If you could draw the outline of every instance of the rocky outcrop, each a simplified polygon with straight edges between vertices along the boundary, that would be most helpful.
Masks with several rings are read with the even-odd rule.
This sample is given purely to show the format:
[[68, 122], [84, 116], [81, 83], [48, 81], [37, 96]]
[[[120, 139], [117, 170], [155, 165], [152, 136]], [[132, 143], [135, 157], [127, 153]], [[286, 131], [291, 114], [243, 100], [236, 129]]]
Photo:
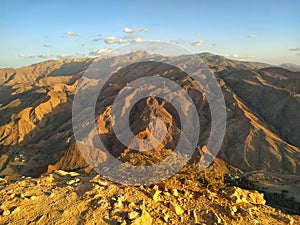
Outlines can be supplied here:
[[[215, 187], [215, 191], [211, 191], [199, 183], [200, 178], [204, 178], [202, 173], [196, 172], [194, 168], [181, 172], [175, 176], [154, 186], [144, 187], [125, 186], [116, 184], [99, 175], [93, 176], [72, 172], [68, 172], [60, 170], [44, 175], [39, 178], [28, 178], [10, 183], [5, 179], [0, 180], [0, 224], [25, 224], [29, 223], [48, 224], [58, 223], [69, 224], [167, 224], [230, 224], [234, 225], [241, 224], [288, 224], [293, 225], [300, 223], [300, 217], [295, 215], [287, 215], [264, 204], [265, 200], [261, 194], [234, 187], [223, 188]], [[218, 179], [218, 175], [211, 169], [208, 177]], [[159, 201], [152, 197], [153, 192], [159, 196]]]
[[244, 202], [244, 203], [261, 204], [265, 204], [266, 202], [264, 198], [264, 195], [259, 193], [256, 191], [249, 191], [243, 190], [237, 187], [231, 187], [233, 188], [228, 188], [226, 191], [227, 196], [226, 197], [235, 203], [239, 203]]

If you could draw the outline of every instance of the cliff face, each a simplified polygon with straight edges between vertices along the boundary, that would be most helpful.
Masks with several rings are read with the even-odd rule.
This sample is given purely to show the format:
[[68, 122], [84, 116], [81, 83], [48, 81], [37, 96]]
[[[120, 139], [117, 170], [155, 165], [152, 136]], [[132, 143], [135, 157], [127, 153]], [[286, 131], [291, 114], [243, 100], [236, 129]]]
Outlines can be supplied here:
[[[0, 175], [12, 177], [21, 175], [30, 176], [37, 176], [46, 171], [57, 169], [71, 170], [88, 167], [77, 148], [72, 131], [72, 106], [74, 94], [80, 78], [93, 61], [92, 59], [68, 60], [49, 61], [18, 69], [0, 69]], [[299, 114], [300, 106], [299, 102], [300, 74], [276, 67], [262, 68], [267, 65], [229, 60], [223, 57], [206, 54], [202, 54], [203, 61], [208, 65], [215, 74], [222, 89], [227, 107], [227, 127], [224, 141], [218, 157], [231, 165], [246, 171], [261, 170], [284, 173], [296, 174], [300, 172], [299, 164], [300, 160], [299, 139], [300, 133]], [[151, 135], [148, 126], [150, 119], [157, 116], [163, 119], [168, 125], [166, 136], [161, 145], [157, 146], [153, 151], [145, 151], [138, 153], [120, 143], [114, 135], [112, 127], [111, 106], [118, 92], [133, 78], [138, 78], [140, 71], [144, 72], [141, 76], [153, 76], [160, 71], [154, 63], [146, 66], [142, 64], [120, 70], [107, 83], [97, 101], [96, 116], [96, 125], [101, 138], [113, 155], [121, 160], [136, 165], [144, 165], [156, 163], [167, 157], [176, 146], [180, 129], [180, 121], [174, 107], [165, 100], [157, 98], [146, 98], [137, 103], [133, 108], [130, 114], [130, 127], [136, 137], [143, 139]], [[195, 103], [200, 120], [201, 132], [197, 149], [192, 161], [200, 157], [207, 144], [211, 122], [210, 109], [203, 91], [200, 87], [194, 84], [192, 79], [183, 73], [166, 67], [162, 68], [165, 73], [159, 75], [174, 81], [187, 91]], [[164, 56], [151, 56], [144, 52], [140, 52], [112, 58], [101, 58], [96, 60], [104, 60], [107, 65], [116, 69], [133, 58], [146, 60]], [[171, 60], [178, 61], [183, 65], [195, 63], [175, 57]], [[132, 92], [127, 97], [129, 103], [136, 93]], [[104, 152], [101, 156], [105, 160]]]

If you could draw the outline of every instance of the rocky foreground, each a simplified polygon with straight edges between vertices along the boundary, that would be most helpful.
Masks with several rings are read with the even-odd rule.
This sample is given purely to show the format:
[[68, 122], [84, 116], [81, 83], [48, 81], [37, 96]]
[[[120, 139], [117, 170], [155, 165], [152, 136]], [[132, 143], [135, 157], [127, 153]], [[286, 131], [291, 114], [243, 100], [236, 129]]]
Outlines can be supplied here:
[[300, 224], [300, 216], [287, 215], [267, 205], [263, 195], [255, 191], [250, 191], [232, 186], [227, 186], [223, 183], [222, 173], [211, 167], [202, 173], [192, 166], [187, 169], [183, 169], [180, 173], [156, 185], [146, 187], [142, 186], [138, 187], [124, 186], [113, 183], [99, 175], [85, 175], [75, 172], [67, 172], [59, 170], [43, 175], [39, 178], [33, 178], [27, 177], [22, 180], [12, 183], [1, 178], [0, 205], [0, 224], [132, 224], [260, 224]]

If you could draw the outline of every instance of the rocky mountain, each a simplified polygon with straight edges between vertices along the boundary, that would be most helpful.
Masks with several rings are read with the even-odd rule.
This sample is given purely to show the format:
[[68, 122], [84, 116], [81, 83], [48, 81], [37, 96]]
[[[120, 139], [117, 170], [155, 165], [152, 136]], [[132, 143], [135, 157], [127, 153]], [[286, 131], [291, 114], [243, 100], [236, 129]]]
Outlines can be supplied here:
[[[185, 72], [164, 63], [156, 63], [157, 59], [195, 68], [198, 61], [188, 60], [187, 56], [167, 57], [140, 51], [126, 55], [111, 57], [53, 60], [15, 69], [0, 69], [0, 177], [0, 224], [36, 223], [41, 224], [55, 223], [84, 224], [273, 224], [299, 224], [299, 216], [291, 216], [283, 213], [298, 214], [300, 207], [299, 191], [300, 153], [300, 113], [299, 95], [300, 89], [300, 73], [261, 63], [234, 61], [221, 56], [204, 53], [198, 55], [215, 75], [224, 95], [227, 116], [225, 137], [220, 149], [209, 149], [208, 140], [212, 127], [211, 109], [204, 88], [199, 85]], [[139, 78], [160, 76], [174, 82], [187, 92], [194, 103], [201, 127], [201, 131], [195, 151], [188, 163], [179, 173], [155, 185], [134, 187], [117, 184], [95, 173], [82, 155], [75, 140], [72, 124], [72, 111], [75, 92], [83, 75], [90, 69], [93, 63], [101, 63], [115, 72], [103, 85], [101, 93], [97, 95], [96, 108], [91, 110], [90, 97], [81, 103], [85, 106], [83, 113], [93, 110], [97, 132], [106, 149], [117, 159], [131, 165], [152, 165], [162, 161], [172, 154], [178, 143], [184, 125], [176, 109], [170, 102], [158, 97], [146, 97], [133, 104], [133, 99], [139, 94], [132, 89], [131, 82]], [[166, 131], [164, 139], [150, 150], [137, 151], [133, 148], [124, 145], [116, 136], [113, 126], [112, 106], [118, 94], [124, 90], [126, 106], [132, 106], [129, 115], [129, 126], [135, 137], [141, 140], [151, 137], [151, 126], [162, 126], [157, 122], [151, 125], [152, 118], [160, 118], [166, 123]], [[91, 97], [97, 94], [96, 86], [98, 82], [93, 76], [86, 76], [84, 82], [83, 90]], [[89, 157], [107, 161], [107, 153], [100, 148], [96, 155], [92, 149], [85, 154]], [[209, 162], [215, 150], [220, 150], [212, 165], [202, 172], [198, 166]], [[93, 121], [86, 121], [82, 127], [77, 127], [79, 131], [85, 132]], [[159, 89], [169, 96], [171, 92], [167, 85]], [[154, 96], [157, 90], [150, 86], [146, 89]], [[73, 119], [81, 121], [83, 114], [73, 115]], [[130, 65], [132, 59], [141, 62]], [[87, 140], [93, 143], [95, 135]], [[190, 104], [181, 106], [190, 109]], [[263, 192], [266, 196], [253, 190]], [[29, 213], [23, 215], [24, 209]], [[182, 95], [178, 91], [177, 98]]]
[[[0, 150], [1, 154], [0, 163], [0, 175], [12, 178], [20, 176], [38, 176], [44, 172], [57, 169], [72, 170], [81, 169], [90, 170], [77, 148], [72, 131], [72, 105], [74, 94], [80, 78], [91, 64], [96, 60], [116, 69], [132, 59], [148, 61], [162, 56], [152, 56], [145, 52], [138, 52], [110, 58], [104, 57], [97, 59], [69, 59], [43, 62], [30, 66], [17, 69], [0, 69]], [[299, 72], [292, 72], [282, 68], [270, 67], [265, 68], [266, 64], [235, 61], [207, 53], [203, 53], [199, 55], [215, 74], [222, 89], [227, 107], [227, 127], [225, 137], [218, 158], [246, 172], [259, 170], [292, 174], [299, 174], [300, 169], [299, 164], [300, 160], [299, 141], [300, 128], [299, 123], [299, 95], [300, 85]], [[111, 124], [111, 105], [117, 93], [133, 79], [144, 75], [151, 76], [162, 71], [167, 71], [162, 76], [175, 81], [188, 92], [194, 101], [200, 116], [201, 132], [197, 150], [192, 160], [200, 157], [206, 147], [211, 125], [210, 109], [203, 90], [193, 83], [192, 79], [180, 71], [175, 71], [163, 65], [158, 69], [156, 64], [139, 65], [126, 67], [115, 74], [104, 87], [101, 95], [98, 99], [96, 120], [99, 133], [107, 148], [111, 150], [113, 155], [121, 160], [136, 164], [153, 164], [168, 156], [176, 145], [180, 124], [176, 110], [167, 102], [161, 99], [151, 98], [138, 102], [131, 114], [131, 129], [138, 137], [143, 138], [149, 136], [148, 123], [153, 116], [158, 116], [164, 119], [170, 126], [167, 132], [167, 137], [154, 155], [147, 151], [138, 154], [133, 150], [120, 143], [114, 135]], [[193, 62], [188, 62], [183, 58], [175, 57], [171, 60], [184, 64]], [[143, 75], [139, 76], [139, 71], [143, 71]], [[128, 76], [129, 72], [136, 75]], [[128, 98], [133, 98], [134, 92]]]

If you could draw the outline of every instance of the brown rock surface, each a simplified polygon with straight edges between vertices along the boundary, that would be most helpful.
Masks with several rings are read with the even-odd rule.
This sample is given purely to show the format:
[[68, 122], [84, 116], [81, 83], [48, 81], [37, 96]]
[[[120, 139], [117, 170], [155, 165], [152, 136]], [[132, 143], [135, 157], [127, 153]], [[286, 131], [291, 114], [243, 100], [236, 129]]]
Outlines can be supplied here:
[[[55, 171], [50, 174], [45, 174], [39, 178], [28, 178], [14, 182], [1, 181], [0, 198], [0, 224], [127, 224], [219, 224], [300, 224], [300, 216], [293, 216], [284, 214], [280, 211], [263, 204], [258, 204], [263, 199], [262, 195], [255, 194], [260, 197], [259, 201], [250, 198], [246, 201], [236, 202], [228, 198], [233, 190], [240, 195], [249, 196], [252, 192], [238, 188], [225, 188], [210, 192], [213, 197], [210, 201], [207, 197], [207, 189], [198, 182], [199, 178], [203, 178], [204, 172], [194, 172], [199, 165], [195, 165], [195, 167], [189, 168], [156, 186], [161, 191], [162, 201], [157, 202], [152, 199], [150, 194], [154, 187], [127, 187], [115, 184], [100, 176], [89, 176], [82, 174], [72, 174], [62, 171]], [[178, 190], [178, 196], [173, 195], [168, 192], [176, 187]], [[209, 170], [211, 177], [217, 176], [213, 170]], [[72, 183], [75, 178], [79, 178], [79, 182]], [[190, 198], [183, 195], [194, 195]], [[187, 181], [182, 183], [183, 178]], [[97, 183], [101, 179], [101, 184]]]
[[[71, 115], [72, 100], [78, 80], [92, 61], [91, 59], [66, 60], [49, 61], [18, 69], [0, 69], [0, 90], [1, 94], [0, 115], [0, 175], [13, 177], [18, 175], [37, 176], [43, 172], [58, 169], [69, 170], [83, 168], [89, 170], [76, 145], [72, 134]], [[300, 109], [299, 98], [299, 73], [277, 68], [262, 68], [268, 65], [256, 63], [239, 62], [206, 53], [200, 55], [216, 74], [222, 87], [227, 107], [227, 129], [222, 148], [218, 156], [228, 163], [245, 171], [262, 170], [282, 173], [299, 174], [299, 163], [300, 159], [299, 146], [299, 117], [297, 113]], [[138, 71], [153, 73], [151, 64], [122, 69], [117, 76], [111, 78], [110, 83], [103, 91], [103, 96], [98, 102], [97, 126], [103, 140], [115, 156], [122, 160], [135, 164], [150, 164], [158, 162], [169, 155], [176, 145], [180, 128], [175, 109], [167, 102], [156, 99], [148, 99], [137, 104], [132, 118], [135, 122], [130, 126], [137, 137], [142, 138], [149, 136], [148, 124], [151, 117], [160, 116], [170, 125], [162, 145], [158, 146], [155, 154], [145, 151], [137, 156], [135, 151], [126, 148], [113, 136], [111, 124], [111, 107], [112, 101], [122, 86], [132, 79], [138, 78]], [[207, 139], [210, 129], [210, 111], [202, 89], [191, 84], [191, 79], [180, 73], [168, 71], [162, 76], [175, 81], [187, 89], [194, 100], [199, 111], [201, 126], [201, 134], [199, 142], [200, 149], [207, 144]], [[96, 60], [103, 60], [113, 68], [124, 65], [132, 57], [143, 59], [152, 59], [152, 56], [144, 52], [139, 52], [109, 59], [101, 58]], [[126, 77], [127, 69], [131, 71], [134, 76], [130, 78]], [[100, 153], [104, 161], [106, 157], [104, 153]], [[181, 59], [180, 63], [184, 65], [185, 61]]]
[[245, 203], [260, 204], [264, 204], [267, 202], [264, 200], [264, 196], [256, 191], [247, 191], [243, 190], [238, 187], [232, 187], [234, 188], [227, 189], [226, 192], [228, 195], [227, 197], [235, 203], [239, 203], [243, 202]]
[[[237, 188], [226, 189], [221, 179], [212, 179], [210, 172], [205, 171], [199, 182], [195, 171], [187, 169], [188, 173], [180, 175], [180, 179], [170, 179], [155, 187], [125, 187], [114, 184], [100, 176], [92, 177], [91, 169], [82, 156], [74, 139], [72, 128], [72, 106], [74, 94], [80, 78], [94, 60], [104, 62], [115, 70], [129, 62], [130, 58], [151, 60], [161, 56], [152, 56], [143, 51], [113, 58], [53, 60], [17, 69], [0, 69], [0, 175], [1, 211], [0, 224], [10, 223], [15, 224], [34, 223], [47, 224], [51, 223], [88, 224], [95, 222], [99, 224], [132, 222], [145, 224], [147, 220], [155, 224], [163, 223], [184, 224], [202, 223], [209, 224], [276, 224], [299, 223], [299, 217], [286, 215], [266, 205], [262, 194]], [[300, 144], [299, 140], [300, 132], [299, 104], [300, 78], [299, 73], [258, 63], [240, 62], [205, 53], [200, 55], [217, 77], [225, 98], [227, 109], [227, 128], [222, 148], [214, 162], [222, 173], [229, 173], [234, 169], [243, 171], [265, 188], [280, 193], [284, 189], [289, 191], [288, 196], [295, 197], [299, 201]], [[194, 100], [199, 115], [201, 126], [201, 133], [196, 151], [190, 163], [213, 156], [206, 147], [211, 125], [210, 109], [203, 91], [190, 77], [178, 70], [153, 63], [135, 65], [119, 70], [107, 83], [98, 99], [96, 111], [96, 120], [98, 132], [105, 145], [116, 158], [134, 165], [147, 165], [156, 163], [168, 157], [176, 146], [181, 128], [177, 113], [170, 103], [158, 98], [150, 97], [142, 100], [135, 105], [130, 115], [130, 127], [137, 138], [144, 139], [151, 135], [148, 125], [151, 118], [160, 116], [167, 124], [167, 134], [162, 143], [153, 150], [137, 152], [121, 144], [115, 137], [112, 127], [111, 105], [118, 92], [130, 81], [145, 75], [159, 75], [175, 81], [185, 89]], [[106, 153], [100, 150], [96, 155], [91, 149], [88, 156], [107, 161]], [[196, 63], [175, 57], [173, 59], [183, 65]], [[84, 174], [71, 174], [62, 170], [88, 172]], [[134, 97], [133, 93], [127, 96], [129, 104]], [[211, 179], [212, 183], [202, 187], [203, 183]], [[50, 173], [38, 178], [44, 172]], [[94, 79], [86, 80], [93, 84]], [[8, 180], [17, 180], [14, 184]], [[37, 177], [20, 179], [26, 177]]]

